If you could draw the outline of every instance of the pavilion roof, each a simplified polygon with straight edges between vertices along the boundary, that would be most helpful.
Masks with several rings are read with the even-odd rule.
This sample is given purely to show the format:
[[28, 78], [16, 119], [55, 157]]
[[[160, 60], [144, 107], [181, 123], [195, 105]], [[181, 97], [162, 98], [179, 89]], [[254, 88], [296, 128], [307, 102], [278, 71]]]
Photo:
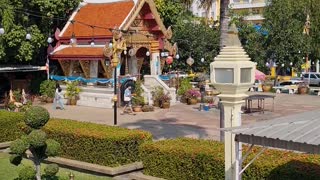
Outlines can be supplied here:
[[[73, 31], [75, 35], [78, 38], [92, 37], [93, 34], [95, 38], [102, 37], [112, 37], [112, 33], [108, 30], [103, 28], [111, 28], [119, 27], [126, 18], [134, 6], [134, 2], [131, 0], [124, 1], [120, 1], [105, 3], [89, 3], [82, 7], [76, 12], [72, 15], [69, 21], [61, 32], [60, 37], [63, 39], [70, 39]], [[94, 29], [94, 35], [92, 28], [87, 25], [97, 26]], [[74, 21], [73, 25], [69, 22], [73, 20]], [[97, 28], [99, 27], [104, 27], [102, 28]]]
[[[85, 60], [94, 60], [101, 59], [104, 57], [103, 52], [103, 47], [89, 47], [78, 46], [74, 47], [66, 47], [56, 52], [55, 52], [51, 55], [51, 59], [60, 59], [73, 60], [79, 60], [79, 58], [84, 58], [82, 59], [89, 58]], [[75, 58], [77, 59], [74, 59]]]

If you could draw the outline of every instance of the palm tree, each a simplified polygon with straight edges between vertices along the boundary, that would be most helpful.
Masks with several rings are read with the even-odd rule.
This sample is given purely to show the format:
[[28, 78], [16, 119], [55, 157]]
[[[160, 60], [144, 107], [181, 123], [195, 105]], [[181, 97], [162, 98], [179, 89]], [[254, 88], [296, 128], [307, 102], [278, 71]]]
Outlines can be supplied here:
[[[200, 7], [205, 9], [208, 17], [208, 13], [209, 13], [213, 3], [216, 1], [220, 2], [220, 33], [221, 31], [220, 40], [220, 47], [221, 49], [224, 45], [225, 47], [225, 41], [227, 34], [229, 23], [229, 16], [228, 9], [230, 1], [231, 0], [199, 0], [200, 2]], [[190, 8], [190, 7], [194, 0], [181, 0], [181, 3], [185, 4], [186, 7]]]
[[228, 8], [230, 1], [231, 0], [220, 0], [220, 33], [221, 31], [220, 38], [220, 50], [224, 45], [225, 47], [227, 34], [229, 23], [229, 17]]

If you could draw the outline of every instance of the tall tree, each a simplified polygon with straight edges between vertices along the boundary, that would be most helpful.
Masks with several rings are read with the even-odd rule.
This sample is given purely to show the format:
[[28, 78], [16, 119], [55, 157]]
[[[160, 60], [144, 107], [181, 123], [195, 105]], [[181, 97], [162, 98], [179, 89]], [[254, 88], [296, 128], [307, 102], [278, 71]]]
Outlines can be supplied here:
[[[5, 30], [5, 34], [0, 36], [0, 62], [3, 63], [17, 64], [26, 63], [44, 63], [46, 54], [46, 40], [50, 32], [53, 32], [54, 27], [61, 26], [67, 21], [68, 16], [73, 8], [76, 7], [80, 0], [50, 0], [52, 1], [34, 0], [25, 1], [17, 0], [0, 0], [0, 25], [2, 25]], [[31, 34], [31, 39], [27, 41], [26, 36], [27, 32]]]
[[[211, 28], [202, 22], [201, 24], [192, 22], [186, 23], [181, 21], [174, 27], [174, 31], [172, 41], [177, 42], [179, 49], [178, 54], [179, 52], [180, 58], [174, 61], [172, 65], [173, 70], [174, 69], [187, 70], [191, 69], [196, 72], [209, 72], [209, 67], [212, 60], [217, 54], [219, 47], [219, 34], [216, 30]], [[190, 68], [185, 61], [191, 56], [194, 60], [194, 64]], [[202, 58], [204, 58], [204, 62], [201, 61]], [[168, 69], [168, 65], [166, 68]]]
[[229, 22], [229, 12], [228, 14], [229, 9], [228, 9], [230, 1], [228, 0], [220, 0], [220, 34], [220, 48], [222, 48], [226, 43], [226, 39], [228, 30]]
[[303, 29], [307, 16], [306, 7], [308, 7], [308, 1], [302, 0], [297, 0], [293, 4], [291, 0], [273, 0], [271, 4], [265, 9], [264, 14], [265, 20], [264, 25], [268, 31], [268, 35], [266, 43], [267, 54], [267, 58], [275, 60], [279, 65], [283, 64], [288, 66], [291, 61], [295, 67], [300, 68], [300, 64], [304, 63], [303, 57], [308, 53], [310, 53], [310, 37], [303, 35]]

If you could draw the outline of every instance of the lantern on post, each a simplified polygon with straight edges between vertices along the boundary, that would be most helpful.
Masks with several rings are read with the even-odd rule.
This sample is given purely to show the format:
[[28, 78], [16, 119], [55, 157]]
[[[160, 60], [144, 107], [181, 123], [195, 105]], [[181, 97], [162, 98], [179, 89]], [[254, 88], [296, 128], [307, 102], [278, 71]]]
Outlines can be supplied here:
[[[224, 114], [224, 121], [220, 120], [220, 128], [230, 128], [242, 125], [241, 124], [241, 107], [244, 101], [247, 96], [246, 93], [253, 84], [255, 80], [254, 76], [255, 74], [255, 63], [251, 61], [241, 45], [238, 35], [238, 31], [234, 23], [232, 24], [228, 32], [228, 36], [226, 38], [226, 46], [222, 48], [219, 54], [211, 64], [210, 67], [211, 71], [210, 78], [213, 84], [221, 93], [218, 97], [220, 98], [223, 106]], [[238, 157], [241, 147], [241, 145], [235, 143], [235, 135], [230, 132], [225, 132], [224, 136], [225, 138], [225, 175], [226, 179], [236, 179], [241, 174], [237, 171], [239, 164], [235, 162]]]

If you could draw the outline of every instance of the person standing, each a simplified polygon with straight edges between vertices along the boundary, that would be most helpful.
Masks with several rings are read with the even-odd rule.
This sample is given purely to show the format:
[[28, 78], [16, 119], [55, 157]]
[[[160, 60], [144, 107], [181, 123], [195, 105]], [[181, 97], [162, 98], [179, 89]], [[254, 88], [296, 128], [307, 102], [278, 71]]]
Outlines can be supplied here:
[[132, 99], [132, 95], [131, 91], [132, 87], [130, 86], [129, 86], [125, 89], [124, 94], [124, 98], [125, 106], [122, 113], [120, 114], [125, 114], [127, 112], [127, 108], [129, 108], [129, 112], [127, 113], [133, 113], [131, 114], [135, 115], [132, 108], [132, 102], [131, 104]]
[[58, 104], [61, 110], [65, 110], [63, 102], [63, 99], [62, 90], [59, 86], [56, 90], [55, 95], [54, 102], [53, 106], [55, 110], [57, 105]]

